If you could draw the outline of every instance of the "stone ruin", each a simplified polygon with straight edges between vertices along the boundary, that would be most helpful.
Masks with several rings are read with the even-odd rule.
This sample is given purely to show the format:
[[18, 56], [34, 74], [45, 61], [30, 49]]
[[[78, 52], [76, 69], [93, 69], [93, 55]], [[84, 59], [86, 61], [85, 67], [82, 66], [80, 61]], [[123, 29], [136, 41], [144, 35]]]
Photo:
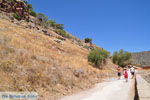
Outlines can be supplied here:
[[13, 13], [17, 14], [20, 18], [20, 20], [29, 20], [29, 10], [26, 3], [24, 1], [20, 0], [0, 0], [0, 10], [7, 13]]

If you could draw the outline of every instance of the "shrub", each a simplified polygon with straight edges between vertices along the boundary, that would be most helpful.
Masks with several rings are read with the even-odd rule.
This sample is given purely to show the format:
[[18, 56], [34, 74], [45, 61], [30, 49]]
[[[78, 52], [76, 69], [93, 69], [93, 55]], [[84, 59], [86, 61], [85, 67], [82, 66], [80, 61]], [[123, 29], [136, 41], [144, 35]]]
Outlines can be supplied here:
[[37, 16], [38, 19], [43, 22], [47, 22], [48, 21], [48, 17], [46, 16], [42, 13], [38, 13]]
[[117, 64], [122, 67], [124, 67], [129, 64], [130, 64], [132, 60], [131, 57], [132, 59], [131, 53], [127, 52], [123, 50], [118, 51], [120, 52], [114, 52], [113, 55], [112, 59], [113, 63]]
[[31, 16], [36, 17], [37, 16], [36, 12], [31, 9], [30, 8], [29, 12]]
[[55, 27], [57, 29], [63, 30], [64, 29], [64, 25], [62, 24], [55, 24], [54, 28]]
[[[28, 9], [33, 9], [32, 3], [31, 5], [30, 3], [29, 5], [28, 0], [22, 0], [27, 6]], [[15, 0], [13, 0], [13, 1], [14, 1]]]
[[48, 26], [55, 28], [53, 29], [58, 29], [63, 30], [64, 29], [64, 25], [62, 24], [58, 24], [53, 20], [48, 20], [47, 22]]
[[83, 48], [88, 49], [90, 49], [90, 47], [85, 45], [84, 47], [83, 45]]
[[9, 2], [14, 2], [14, 0], [6, 0]]
[[85, 43], [92, 43], [92, 39], [90, 38], [86, 38], [84, 39]]
[[12, 17], [18, 20], [21, 20], [21, 16], [16, 13], [15, 13], [11, 16], [14, 16]]
[[108, 51], [101, 49], [96, 49], [98, 48], [94, 49], [93, 49], [88, 56], [88, 61], [92, 63], [92, 65], [93, 63], [95, 67], [100, 68], [102, 68], [100, 66], [102, 65], [109, 56], [109, 52], [106, 52]]
[[27, 4], [28, 9], [32, 9], [33, 10], [32, 4], [28, 4], [28, 1]]
[[29, 14], [32, 16], [36, 17], [37, 15], [32, 6], [32, 4], [30, 4], [26, 1], [23, 2], [27, 5], [27, 7], [29, 10]]
[[54, 20], [49, 20], [48, 19], [47, 24], [49, 27], [54, 27], [56, 23]]
[[58, 29], [60, 30], [55, 30], [55, 32], [63, 37], [68, 38], [70, 38], [70, 35], [63, 30]]
[[39, 23], [40, 25], [45, 27], [45, 28], [49, 27], [47, 25], [48, 17], [41, 13], [39, 13], [38, 12], [37, 17], [39, 21]]

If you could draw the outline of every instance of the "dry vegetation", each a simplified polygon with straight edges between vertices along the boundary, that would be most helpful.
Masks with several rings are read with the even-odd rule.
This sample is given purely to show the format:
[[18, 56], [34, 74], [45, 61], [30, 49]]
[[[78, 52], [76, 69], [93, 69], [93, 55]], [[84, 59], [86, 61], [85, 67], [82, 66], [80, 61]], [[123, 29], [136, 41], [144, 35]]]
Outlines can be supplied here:
[[0, 18], [0, 77], [1, 75], [0, 82], [0, 91], [35, 91], [39, 93], [41, 100], [54, 100], [62, 96], [71, 94], [80, 90], [84, 89], [89, 88], [98, 82], [102, 81], [103, 78], [108, 78], [114, 74], [113, 65], [109, 59], [107, 64], [103, 70], [96, 69], [89, 64], [87, 60], [87, 56], [89, 52], [88, 50], [80, 46], [75, 44], [70, 40], [66, 39], [65, 41], [61, 41], [61, 43], [57, 43], [55, 40], [57, 36], [52, 30], [47, 31], [52, 34], [52, 37], [44, 35], [43, 33], [33, 29], [25, 28], [25, 26], [15, 24], [6, 19]]

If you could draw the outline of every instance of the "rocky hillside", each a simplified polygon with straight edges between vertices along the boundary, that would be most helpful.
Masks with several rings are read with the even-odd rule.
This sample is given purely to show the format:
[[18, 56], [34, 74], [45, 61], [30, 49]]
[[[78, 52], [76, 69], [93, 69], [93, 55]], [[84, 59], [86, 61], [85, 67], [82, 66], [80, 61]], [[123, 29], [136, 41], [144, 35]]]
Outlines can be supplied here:
[[133, 63], [133, 64], [145, 66], [150, 66], [150, 51], [146, 51], [144, 52], [132, 53]]
[[1, 75], [0, 82], [0, 91], [35, 91], [39, 93], [40, 100], [56, 100], [61, 97], [67, 95], [74, 93], [83, 89], [89, 88], [95, 84], [102, 81], [106, 78], [112, 77], [114, 75], [114, 64], [108, 59], [106, 64], [103, 70], [99, 70], [88, 63], [87, 56], [89, 53], [89, 49], [90, 45], [85, 43], [79, 39], [75, 37], [70, 39], [62, 37], [62, 36], [56, 33], [53, 29], [49, 28], [50, 29], [45, 29], [39, 26], [33, 27], [34, 23], [30, 22], [13, 20], [6, 14], [2, 12], [0, 14], [0, 77]]

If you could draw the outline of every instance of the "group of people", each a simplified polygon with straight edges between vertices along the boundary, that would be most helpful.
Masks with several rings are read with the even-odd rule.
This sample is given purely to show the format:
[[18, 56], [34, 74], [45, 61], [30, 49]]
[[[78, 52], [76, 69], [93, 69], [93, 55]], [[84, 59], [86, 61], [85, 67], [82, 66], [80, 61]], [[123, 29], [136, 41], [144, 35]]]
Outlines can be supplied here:
[[135, 76], [135, 67], [131, 65], [128, 66], [123, 68], [122, 69], [119, 65], [117, 68], [117, 69], [118, 80], [120, 80], [122, 74], [123, 74], [124, 78], [126, 81], [127, 82], [128, 82], [129, 74], [130, 72], [132, 80]]

